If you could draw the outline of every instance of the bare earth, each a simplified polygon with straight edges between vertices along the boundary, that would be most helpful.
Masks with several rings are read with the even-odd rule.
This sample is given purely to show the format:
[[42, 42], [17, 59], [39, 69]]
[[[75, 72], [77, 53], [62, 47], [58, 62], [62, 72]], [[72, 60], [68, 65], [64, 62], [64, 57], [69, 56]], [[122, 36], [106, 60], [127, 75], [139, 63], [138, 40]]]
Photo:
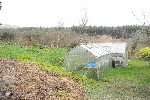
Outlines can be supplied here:
[[84, 100], [85, 95], [83, 87], [77, 82], [76, 82], [72, 79], [62, 78], [58, 75], [55, 73], [47, 71], [41, 71], [43, 70], [39, 69], [39, 65], [29, 62], [30, 63], [24, 63], [6, 58], [2, 59], [0, 59], [0, 100]]

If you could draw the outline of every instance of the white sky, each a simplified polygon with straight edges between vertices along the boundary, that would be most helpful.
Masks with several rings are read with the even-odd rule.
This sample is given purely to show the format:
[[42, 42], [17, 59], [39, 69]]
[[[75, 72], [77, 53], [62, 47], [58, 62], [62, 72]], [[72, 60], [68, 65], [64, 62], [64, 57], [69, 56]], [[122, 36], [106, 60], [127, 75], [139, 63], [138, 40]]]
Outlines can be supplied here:
[[141, 20], [142, 22], [144, 21], [143, 12], [146, 16], [146, 20], [150, 20], [150, 0], [1, 0], [0, 1], [2, 1], [2, 9], [0, 12], [0, 22], [3, 24], [7, 24], [19, 26], [26, 26], [31, 27], [29, 26], [38, 27], [40, 26], [45, 27], [53, 27], [58, 25], [58, 22], [64, 22], [64, 26], [80, 25], [79, 24], [84, 13], [84, 8], [86, 8], [87, 12], [88, 20], [88, 24], [86, 25], [109, 26], [114, 26], [140, 24], [140, 22], [136, 19], [132, 13], [133, 12], [136, 14], [137, 18]]

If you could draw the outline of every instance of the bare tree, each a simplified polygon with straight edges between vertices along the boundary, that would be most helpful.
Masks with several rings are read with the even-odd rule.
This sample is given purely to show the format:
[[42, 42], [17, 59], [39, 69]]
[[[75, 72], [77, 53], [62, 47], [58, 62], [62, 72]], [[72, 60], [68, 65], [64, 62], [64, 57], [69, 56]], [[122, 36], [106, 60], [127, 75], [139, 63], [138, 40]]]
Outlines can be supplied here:
[[83, 34], [85, 33], [86, 25], [88, 21], [87, 13], [87, 9], [86, 8], [82, 9], [84, 10], [84, 16], [82, 18], [80, 24], [79, 22], [80, 29], [80, 33]]
[[59, 30], [63, 27], [64, 23], [63, 21], [59, 21], [57, 27]]
[[59, 21], [57, 26], [58, 30], [57, 41], [57, 49], [59, 47], [60, 39], [60, 31], [64, 24], [64, 22], [63, 21]]
[[[142, 25], [141, 31], [147, 34], [148, 35], [149, 35], [150, 27], [149, 28], [150, 24], [146, 16], [146, 14], [143, 10], [142, 13], [143, 19], [139, 19], [135, 13], [133, 11], [132, 13], [134, 16]], [[147, 24], [148, 27], [146, 27]]]
[[142, 25], [140, 29], [133, 33], [132, 32], [131, 45], [131, 55], [133, 56], [138, 54], [140, 52], [138, 51], [141, 47], [142, 48], [148, 45], [149, 45], [150, 40], [149, 35], [150, 37], [150, 26], [149, 28], [150, 25], [145, 12], [142, 11], [142, 18], [141, 18], [138, 16], [133, 12], [132, 13], [133, 15], [136, 19], [137, 20], [139, 21], [141, 25]]

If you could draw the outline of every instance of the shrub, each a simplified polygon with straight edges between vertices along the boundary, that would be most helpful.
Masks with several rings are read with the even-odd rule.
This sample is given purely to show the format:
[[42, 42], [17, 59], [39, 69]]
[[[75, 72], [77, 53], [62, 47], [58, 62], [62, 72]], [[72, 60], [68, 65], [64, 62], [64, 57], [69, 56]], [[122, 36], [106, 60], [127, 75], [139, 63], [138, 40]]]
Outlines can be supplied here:
[[140, 54], [141, 58], [143, 58], [145, 60], [150, 60], [150, 47], [146, 47], [140, 50]]
[[8, 32], [4, 32], [2, 36], [1, 37], [2, 40], [10, 40], [14, 39], [14, 34]]

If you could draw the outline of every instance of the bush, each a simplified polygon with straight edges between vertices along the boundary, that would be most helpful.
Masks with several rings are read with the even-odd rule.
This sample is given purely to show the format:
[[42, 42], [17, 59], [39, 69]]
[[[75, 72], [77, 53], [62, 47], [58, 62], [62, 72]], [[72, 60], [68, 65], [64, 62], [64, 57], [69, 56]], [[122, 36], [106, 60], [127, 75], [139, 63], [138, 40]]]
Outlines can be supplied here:
[[2, 36], [1, 37], [2, 40], [10, 40], [14, 39], [14, 34], [8, 32], [4, 32]]
[[145, 60], [150, 60], [150, 47], [146, 47], [140, 50], [140, 54], [141, 58], [143, 58]]

